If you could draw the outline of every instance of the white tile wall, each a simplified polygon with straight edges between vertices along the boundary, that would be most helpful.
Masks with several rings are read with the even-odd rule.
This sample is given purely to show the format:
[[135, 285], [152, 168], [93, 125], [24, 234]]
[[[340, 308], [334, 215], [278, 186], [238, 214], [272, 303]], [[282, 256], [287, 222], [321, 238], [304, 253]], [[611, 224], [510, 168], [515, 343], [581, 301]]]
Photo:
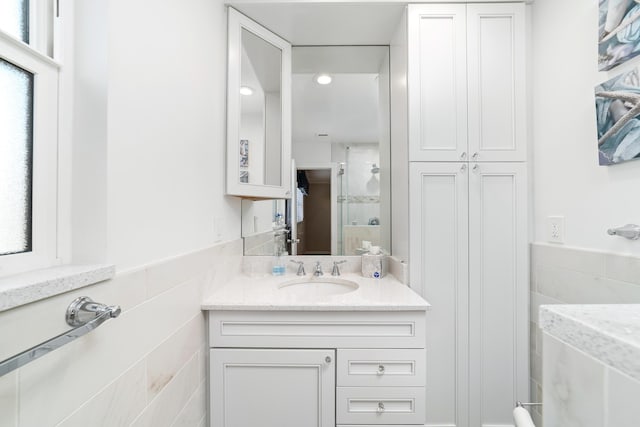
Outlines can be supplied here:
[[108, 321], [95, 331], [39, 359], [0, 379], [0, 427], [85, 426], [205, 426], [205, 349], [204, 316], [199, 307], [204, 296], [242, 270], [242, 240], [231, 242], [120, 274], [113, 280], [0, 313], [0, 361], [70, 328], [64, 322], [65, 307], [77, 296], [86, 295], [100, 302], [122, 305], [123, 312], [119, 318]]
[[[557, 245], [536, 243], [532, 245], [531, 256], [531, 293], [530, 297], [531, 343], [530, 363], [531, 371], [531, 400], [542, 401], [542, 389], [547, 393], [546, 384], [543, 384], [543, 347], [542, 332], [538, 327], [538, 313], [540, 305], [551, 304], [612, 303], [640, 303], [640, 258], [632, 256], [573, 248]], [[536, 408], [531, 411], [537, 426], [542, 427], [542, 409]], [[549, 409], [550, 405], [545, 404], [545, 411]], [[554, 368], [545, 366], [545, 371]], [[613, 427], [617, 424], [609, 424]]]

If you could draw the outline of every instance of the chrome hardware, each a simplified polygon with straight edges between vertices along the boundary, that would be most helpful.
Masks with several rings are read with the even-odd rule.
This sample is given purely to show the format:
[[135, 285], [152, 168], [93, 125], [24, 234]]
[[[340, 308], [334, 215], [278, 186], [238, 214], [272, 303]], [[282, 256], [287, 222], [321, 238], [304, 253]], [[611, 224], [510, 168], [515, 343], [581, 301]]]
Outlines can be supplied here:
[[78, 297], [68, 306], [65, 317], [68, 325], [76, 327], [81, 326], [107, 313], [109, 314], [108, 318], [114, 318], [120, 316], [121, 310], [119, 306], [107, 306], [104, 304], [94, 302], [90, 297]]
[[613, 229], [607, 229], [607, 233], [612, 236], [618, 236], [626, 238], [632, 240], [638, 240], [640, 237], [640, 226], [633, 224], [627, 224], [623, 226]]
[[474, 160], [474, 161], [478, 159], [479, 155], [479, 154], [480, 153], [476, 152], [472, 155], [472, 160]]
[[294, 239], [287, 239], [287, 243], [289, 243], [298, 244], [300, 241], [300, 239], [298, 238]]
[[465, 164], [463, 164], [460, 169], [461, 172], [465, 172], [467, 168], [467, 165]]
[[326, 356], [325, 358], [325, 362], [328, 364], [332, 362], [332, 358], [330, 356]]
[[72, 302], [67, 309], [66, 315], [67, 323], [76, 327], [14, 356], [0, 362], [0, 377], [33, 361], [85, 335], [95, 329], [107, 320], [111, 318], [117, 318], [121, 312], [120, 306], [107, 306], [103, 304], [93, 302], [89, 297], [79, 297]]
[[461, 152], [460, 159], [462, 160], [466, 159], [467, 154], [468, 153], [464, 152], [462, 154]]
[[385, 366], [381, 364], [378, 366], [377, 375], [383, 375], [385, 372]]
[[379, 413], [383, 413], [385, 411], [385, 407], [383, 402], [378, 402], [377, 412]]
[[516, 403], [516, 407], [534, 406], [543, 406], [543, 404], [541, 403], [525, 403], [518, 401]]
[[323, 273], [320, 261], [317, 261], [316, 264], [314, 271], [314, 276], [321, 276], [325, 273]]
[[292, 260], [289, 261], [296, 264], [298, 264], [297, 276], [302, 276], [306, 275], [306, 272], [304, 268], [304, 262], [300, 261]]
[[479, 170], [479, 165], [475, 164], [477, 165], [474, 165], [472, 169], [474, 172], [478, 172]]
[[333, 263], [332, 276], [340, 276], [340, 271], [338, 265], [341, 264], [348, 262], [345, 260], [341, 260], [343, 261], [334, 261]]

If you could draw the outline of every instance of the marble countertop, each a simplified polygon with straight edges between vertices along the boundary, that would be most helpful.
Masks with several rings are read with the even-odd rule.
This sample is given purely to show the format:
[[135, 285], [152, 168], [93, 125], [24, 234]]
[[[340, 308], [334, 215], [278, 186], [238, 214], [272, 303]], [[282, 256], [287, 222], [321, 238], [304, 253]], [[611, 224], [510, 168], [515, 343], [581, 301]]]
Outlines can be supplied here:
[[[327, 275], [316, 278], [310, 275], [303, 277], [288, 274], [284, 276], [255, 276], [243, 275], [236, 278], [206, 298], [202, 306], [202, 310], [247, 310], [270, 311], [426, 311], [430, 306], [426, 301], [408, 287], [389, 275], [381, 279], [365, 278], [358, 274], [344, 274], [337, 278]], [[326, 296], [320, 292], [316, 293], [313, 288], [306, 290], [296, 289], [292, 292], [281, 289], [282, 286], [301, 279], [311, 281], [330, 281], [334, 279], [350, 281], [358, 284], [358, 289], [345, 293]]]
[[0, 279], [0, 312], [33, 302], [77, 289], [106, 280], [113, 278], [115, 274], [115, 266], [111, 265], [62, 265], [9, 276]]
[[640, 305], [554, 305], [540, 306], [540, 327], [546, 332], [599, 360], [603, 363], [619, 370], [636, 379], [640, 380]]

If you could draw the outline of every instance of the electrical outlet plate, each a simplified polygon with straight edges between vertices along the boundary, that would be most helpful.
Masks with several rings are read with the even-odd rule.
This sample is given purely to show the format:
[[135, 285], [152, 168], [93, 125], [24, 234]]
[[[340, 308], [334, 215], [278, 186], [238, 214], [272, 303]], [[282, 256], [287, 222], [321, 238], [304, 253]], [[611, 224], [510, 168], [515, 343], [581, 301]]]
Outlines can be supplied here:
[[549, 242], [556, 243], [564, 243], [564, 216], [549, 216], [547, 219], [547, 238]]

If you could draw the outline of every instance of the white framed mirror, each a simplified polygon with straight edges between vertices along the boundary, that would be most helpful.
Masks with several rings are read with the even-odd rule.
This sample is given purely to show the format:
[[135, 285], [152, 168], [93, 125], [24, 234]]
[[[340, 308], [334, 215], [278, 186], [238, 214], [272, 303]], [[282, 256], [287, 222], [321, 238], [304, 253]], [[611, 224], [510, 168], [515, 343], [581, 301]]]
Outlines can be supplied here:
[[291, 45], [285, 40], [234, 9], [228, 8], [227, 148], [227, 194], [254, 199], [275, 198], [290, 198], [291, 190]]

